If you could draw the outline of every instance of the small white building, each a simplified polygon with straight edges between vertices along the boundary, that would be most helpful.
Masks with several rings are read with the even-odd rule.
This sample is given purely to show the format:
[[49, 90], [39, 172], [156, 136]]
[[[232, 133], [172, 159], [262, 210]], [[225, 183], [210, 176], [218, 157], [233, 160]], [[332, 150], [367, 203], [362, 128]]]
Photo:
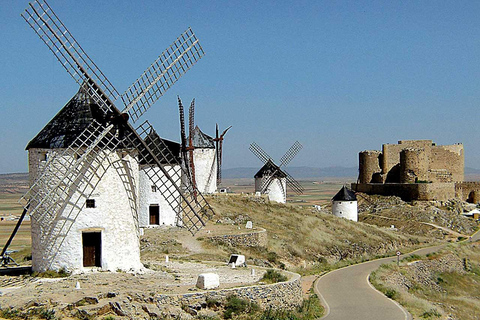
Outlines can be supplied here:
[[[64, 269], [76, 272], [90, 269], [135, 271], [143, 268], [140, 257], [138, 218], [135, 206], [131, 204], [124, 182], [117, 172], [116, 166], [128, 166], [131, 171], [131, 180], [128, 188], [138, 194], [139, 171], [136, 150], [124, 145], [114, 150], [105, 150], [95, 175], [85, 184], [79, 180], [72, 189], [62, 191], [69, 195], [69, 201], [60, 207], [43, 212], [38, 210], [31, 217], [32, 259], [32, 270], [39, 272]], [[29, 157], [29, 171], [31, 184], [41, 174], [49, 158], [62, 153], [93, 120], [103, 123], [103, 116], [98, 107], [81, 89], [39, 133], [27, 146]], [[74, 154], [61, 155], [60, 161], [72, 161]], [[75, 168], [87, 173], [92, 166], [88, 165], [84, 168]], [[47, 172], [55, 182], [56, 172]], [[36, 203], [31, 203], [30, 208], [34, 207]], [[86, 192], [80, 192], [84, 187]]]
[[[166, 184], [160, 187], [153, 184], [149, 177], [153, 175], [148, 171], [153, 170], [159, 177], [163, 177], [162, 171], [158, 168], [156, 164], [149, 164], [141, 162], [140, 166], [139, 179], [139, 226], [144, 228], [146, 227], [169, 226], [176, 226], [180, 224], [178, 220], [180, 206], [175, 209], [170, 205], [165, 197], [165, 189], [169, 189], [170, 201], [180, 201], [180, 194], [169, 180]], [[160, 150], [166, 147], [169, 149], [169, 157], [165, 159], [159, 155], [157, 157], [162, 163], [167, 172], [177, 183], [177, 187], [181, 188], [182, 179], [175, 179], [182, 175], [180, 154], [181, 144], [161, 138], [157, 134], [150, 133], [146, 139], [150, 139], [155, 142], [162, 141], [162, 145], [156, 146]]]
[[354, 221], [358, 221], [357, 199], [355, 193], [344, 186], [343, 186], [341, 190], [332, 198], [332, 211], [334, 216], [345, 218]]
[[255, 180], [255, 192], [259, 192], [262, 194], [267, 194], [270, 201], [274, 201], [280, 203], [286, 203], [287, 190], [286, 187], [286, 174], [276, 165], [269, 159], [265, 164], [254, 176]]
[[217, 152], [215, 146], [214, 139], [201, 131], [199, 127], [196, 125], [193, 135], [193, 145], [194, 147], [193, 156], [195, 172], [195, 182], [198, 190], [203, 194], [214, 194], [217, 190]]

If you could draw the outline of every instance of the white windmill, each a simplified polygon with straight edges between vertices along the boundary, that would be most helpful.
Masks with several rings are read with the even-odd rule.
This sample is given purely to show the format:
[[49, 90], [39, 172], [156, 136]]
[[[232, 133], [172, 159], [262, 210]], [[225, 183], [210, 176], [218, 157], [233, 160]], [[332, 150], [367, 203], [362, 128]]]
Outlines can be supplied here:
[[22, 16], [51, 50], [67, 71], [81, 87], [79, 92], [89, 111], [88, 121], [77, 123], [75, 134], [70, 138], [60, 132], [49, 140], [45, 148], [29, 148], [32, 186], [24, 197], [25, 209], [15, 229], [1, 253], [2, 261], [6, 261], [7, 249], [27, 212], [31, 215], [32, 225], [32, 267], [34, 271], [56, 270], [63, 268], [70, 270], [81, 270], [86, 267], [95, 266], [105, 270], [125, 270], [141, 268], [139, 256], [138, 199], [138, 186], [140, 167], [147, 166], [152, 170], [144, 170], [145, 174], [162, 193], [163, 197], [176, 213], [178, 222], [193, 233], [205, 225], [204, 221], [213, 211], [200, 193], [190, 184], [180, 188], [183, 171], [169, 170], [167, 165], [171, 160], [171, 153], [164, 141], [152, 137], [158, 137], [147, 120], [135, 130], [128, 120], [137, 121], [159, 97], [205, 54], [192, 30], [188, 29], [167, 49], [159, 57], [120, 98], [124, 105], [122, 113], [114, 103], [120, 95], [104, 75], [91, 60], [45, 1], [39, 0], [30, 4]]
[[349, 220], [358, 221], [357, 199], [355, 193], [351, 190], [350, 190], [344, 185], [339, 191], [332, 199], [332, 212], [335, 216], [345, 218]]
[[201, 192], [205, 194], [211, 194], [217, 192], [217, 186], [221, 181], [222, 147], [225, 134], [231, 127], [228, 127], [219, 137], [218, 124], [216, 127], [216, 138], [213, 138], [201, 131], [199, 127], [194, 125], [195, 100], [192, 100], [189, 109], [189, 136], [186, 137], [184, 112], [184, 108], [181, 99], [178, 97], [181, 130], [182, 150], [182, 158], [184, 162], [184, 166], [188, 172], [194, 186]]
[[269, 200], [281, 203], [286, 203], [287, 191], [287, 185], [298, 194], [303, 193], [303, 188], [290, 174], [281, 168], [288, 164], [302, 148], [302, 146], [297, 140], [284, 155], [279, 162], [281, 162], [279, 166], [275, 164], [270, 156], [259, 146], [254, 142], [249, 146], [250, 151], [256, 155], [265, 165], [255, 174], [255, 192], [259, 192], [262, 194], [268, 194]]

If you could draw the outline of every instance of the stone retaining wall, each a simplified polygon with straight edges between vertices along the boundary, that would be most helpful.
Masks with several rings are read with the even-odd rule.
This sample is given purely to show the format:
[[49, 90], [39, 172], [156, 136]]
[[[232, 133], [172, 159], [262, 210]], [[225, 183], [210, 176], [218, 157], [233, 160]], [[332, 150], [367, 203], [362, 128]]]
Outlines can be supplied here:
[[187, 306], [193, 309], [205, 308], [207, 299], [225, 303], [228, 296], [235, 295], [240, 298], [256, 302], [261, 308], [285, 309], [289, 309], [301, 305], [303, 298], [303, 294], [300, 281], [300, 275], [293, 273], [282, 271], [290, 276], [290, 281], [266, 285], [262, 285], [234, 288], [215, 290], [211, 290], [177, 295], [165, 294], [156, 295], [150, 299], [159, 306], [169, 305], [172, 306], [183, 307]]
[[261, 227], [259, 231], [257, 231], [248, 233], [227, 235], [223, 235], [207, 237], [207, 239], [213, 242], [221, 243], [225, 243], [231, 246], [258, 247], [267, 247], [267, 231]]

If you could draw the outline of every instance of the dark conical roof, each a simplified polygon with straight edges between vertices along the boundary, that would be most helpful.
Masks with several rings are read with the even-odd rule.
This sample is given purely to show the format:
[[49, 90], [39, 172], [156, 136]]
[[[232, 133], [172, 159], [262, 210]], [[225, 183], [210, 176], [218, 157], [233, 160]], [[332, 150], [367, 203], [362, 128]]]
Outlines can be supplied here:
[[195, 126], [195, 128], [193, 134], [193, 146], [196, 148], [215, 148], [214, 139], [206, 134], [202, 132], [198, 126]]
[[275, 164], [273, 162], [270, 158], [261, 169], [255, 174], [254, 178], [259, 178], [265, 176], [271, 176], [275, 171], [274, 177], [279, 178], [285, 178], [286, 176], [285, 172], [284, 172]]
[[[181, 146], [179, 143], [165, 139], [161, 138], [155, 131], [151, 131], [145, 138], [145, 141], [157, 158], [162, 164], [168, 164], [173, 165], [182, 163], [181, 162], [180, 154]], [[141, 161], [141, 164], [155, 164], [153, 158], [147, 156], [147, 158]]]
[[348, 187], [343, 186], [341, 190], [332, 198], [332, 201], [357, 201], [357, 199], [355, 193], [347, 188]]
[[27, 150], [31, 148], [46, 148], [50, 149], [57, 148], [66, 148], [70, 146], [78, 135], [83, 132], [85, 128], [95, 120], [100, 123], [104, 123], [104, 115], [99, 106], [93, 102], [81, 87], [75, 95], [34, 138], [30, 141], [26, 147]]

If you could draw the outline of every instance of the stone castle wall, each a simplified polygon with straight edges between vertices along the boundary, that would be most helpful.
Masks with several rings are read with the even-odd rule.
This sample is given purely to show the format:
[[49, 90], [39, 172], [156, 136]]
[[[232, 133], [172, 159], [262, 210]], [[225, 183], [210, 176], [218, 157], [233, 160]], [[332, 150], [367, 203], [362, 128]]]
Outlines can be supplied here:
[[455, 197], [460, 199], [464, 201], [467, 201], [473, 203], [479, 203], [480, 201], [480, 182], [461, 182], [455, 184]]
[[449, 183], [399, 183], [377, 184], [358, 184], [354, 183], [350, 186], [354, 191], [370, 194], [376, 194], [388, 196], [399, 196], [405, 201], [420, 200], [424, 200], [428, 201], [432, 200], [441, 201], [445, 201], [454, 198], [456, 193], [455, 183], [451, 182]]
[[[444, 200], [452, 198], [460, 192], [464, 199], [467, 187], [455, 187], [455, 182], [461, 182], [464, 178], [464, 149], [462, 144], [438, 146], [431, 140], [402, 140], [395, 144], [386, 144], [382, 145], [382, 151], [363, 151], [359, 153], [359, 171], [358, 184], [354, 184], [355, 190], [370, 193], [388, 195], [397, 195], [406, 200]], [[480, 201], [480, 190], [478, 197]]]

